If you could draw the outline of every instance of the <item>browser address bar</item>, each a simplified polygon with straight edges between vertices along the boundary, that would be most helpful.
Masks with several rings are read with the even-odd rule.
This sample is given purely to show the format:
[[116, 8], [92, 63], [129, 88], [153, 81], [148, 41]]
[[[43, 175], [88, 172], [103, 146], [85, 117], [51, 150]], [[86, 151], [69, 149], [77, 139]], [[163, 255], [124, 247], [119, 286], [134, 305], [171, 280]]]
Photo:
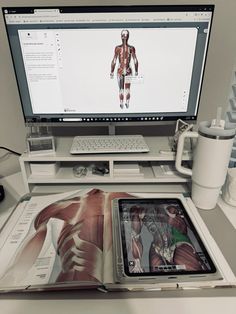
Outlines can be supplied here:
[[60, 13], [59, 9], [35, 9], [34, 12], [35, 15], [40, 14], [44, 13], [42, 14], [48, 14], [46, 13], [50, 14], [54, 14], [56, 15]]

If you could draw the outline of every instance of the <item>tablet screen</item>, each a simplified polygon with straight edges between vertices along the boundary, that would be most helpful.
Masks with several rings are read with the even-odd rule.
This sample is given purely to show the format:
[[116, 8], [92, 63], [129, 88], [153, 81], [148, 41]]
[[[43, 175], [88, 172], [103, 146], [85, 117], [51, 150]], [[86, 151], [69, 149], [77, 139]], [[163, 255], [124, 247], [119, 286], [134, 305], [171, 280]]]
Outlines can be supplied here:
[[142, 276], [165, 275], [196, 274], [216, 273], [216, 269], [208, 253], [182, 203], [179, 199], [149, 199], [119, 199], [118, 203], [119, 209], [120, 225], [124, 266], [124, 271], [127, 276]]

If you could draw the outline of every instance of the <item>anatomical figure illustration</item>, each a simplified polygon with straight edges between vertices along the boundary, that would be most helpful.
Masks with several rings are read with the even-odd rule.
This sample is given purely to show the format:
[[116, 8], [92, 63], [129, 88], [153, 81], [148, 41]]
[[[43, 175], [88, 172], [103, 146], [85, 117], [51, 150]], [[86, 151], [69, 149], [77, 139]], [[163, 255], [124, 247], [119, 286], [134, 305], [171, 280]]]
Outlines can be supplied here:
[[[166, 206], [147, 207], [139, 206], [132, 206], [130, 209], [131, 233], [131, 255], [133, 258], [132, 267], [129, 271], [136, 273], [166, 271], [179, 271], [194, 271], [206, 269], [206, 266], [197, 254], [195, 249], [189, 238], [187, 231], [187, 226], [186, 222], [179, 211], [177, 206], [171, 205]], [[145, 227], [152, 240], [149, 245], [148, 260], [148, 269], [144, 269], [142, 265], [143, 249], [143, 242], [146, 238], [142, 238], [141, 230]]]
[[[97, 282], [102, 282], [103, 262], [103, 252], [109, 250], [112, 244], [111, 231], [111, 203], [114, 198], [129, 197], [128, 193], [118, 192], [110, 193], [95, 189], [93, 189], [81, 196], [77, 196], [69, 199], [60, 200], [49, 205], [39, 212], [34, 221], [34, 232], [31, 236], [26, 238], [24, 242], [4, 276], [0, 281], [18, 283], [22, 280], [37, 259], [44, 244], [48, 230], [48, 225], [50, 220], [61, 222], [61, 228], [55, 240], [55, 234], [52, 235], [53, 241], [56, 245], [55, 249], [60, 261], [60, 271], [54, 282], [82, 281]], [[104, 224], [108, 230], [108, 239], [104, 242], [103, 236]]]
[[134, 63], [135, 72], [135, 76], [139, 75], [138, 74], [138, 61], [136, 56], [136, 52], [134, 47], [128, 44], [129, 36], [129, 30], [122, 30], [121, 35], [122, 44], [116, 46], [113, 59], [111, 65], [111, 70], [110, 77], [113, 78], [114, 76], [114, 72], [117, 61], [118, 60], [117, 78], [118, 82], [119, 92], [120, 108], [123, 110], [124, 106], [128, 109], [130, 100], [130, 86], [131, 84], [127, 77], [131, 77], [133, 75], [131, 65], [131, 59]]

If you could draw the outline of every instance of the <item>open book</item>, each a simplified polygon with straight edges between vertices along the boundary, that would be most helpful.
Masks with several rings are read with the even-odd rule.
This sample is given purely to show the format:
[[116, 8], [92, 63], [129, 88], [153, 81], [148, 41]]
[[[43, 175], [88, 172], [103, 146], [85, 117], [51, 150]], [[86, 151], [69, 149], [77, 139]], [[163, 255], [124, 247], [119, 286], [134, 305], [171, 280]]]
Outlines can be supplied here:
[[[201, 286], [201, 278], [196, 280], [185, 280], [185, 274], [180, 273], [178, 279], [164, 280], [158, 272], [150, 277], [146, 276], [144, 281], [142, 275], [134, 275], [132, 269], [132, 261], [128, 260], [130, 275], [122, 280], [120, 259], [125, 260], [122, 251], [122, 233], [119, 219], [117, 203], [119, 199], [129, 200], [136, 199], [161, 198], [156, 194], [149, 194], [117, 192], [107, 192], [97, 189], [86, 190], [51, 195], [31, 196], [21, 200], [2, 229], [0, 236], [0, 291], [12, 291], [39, 290], [103, 288], [117, 290], [125, 288], [130, 289], [143, 287], [158, 288], [170, 285], [178, 287], [181, 281], [190, 285], [194, 281], [195, 286]], [[224, 259], [216, 244], [211, 242], [211, 246], [215, 248], [213, 252], [206, 240], [202, 238], [204, 247], [208, 252], [202, 259], [199, 265], [200, 274], [216, 274], [214, 278], [208, 279], [202, 285], [209, 285], [210, 279], [213, 286], [232, 284], [235, 278], [228, 265]], [[180, 247], [184, 242], [186, 248], [194, 255], [196, 249], [186, 234], [182, 235], [180, 229], [175, 232], [175, 246], [170, 246], [165, 249], [165, 262], [172, 266], [168, 268], [173, 270], [174, 248]], [[152, 236], [151, 246], [157, 245], [156, 236], [152, 234], [152, 229], [144, 220], [144, 214], [138, 209], [135, 213], [133, 221], [130, 225], [135, 227], [130, 232], [130, 245], [142, 246], [140, 241], [136, 241], [138, 237], [138, 230], [143, 224]], [[172, 225], [167, 223], [163, 220], [155, 225], [167, 229], [169, 236], [173, 230]], [[203, 223], [196, 213], [190, 213], [191, 223], [202, 225]], [[141, 251], [130, 247], [126, 247], [126, 257], [128, 249], [134, 260]], [[163, 213], [173, 220], [174, 213], [166, 211], [162, 203]], [[203, 229], [208, 232], [203, 225], [196, 228], [198, 234]], [[207, 255], [208, 261], [202, 267], [201, 263]], [[202, 271], [200, 268], [208, 266], [210, 271]], [[185, 265], [181, 262], [179, 268], [182, 272]], [[123, 208], [127, 214], [126, 204], [122, 203]], [[164, 269], [163, 265], [159, 265], [157, 270]], [[129, 228], [125, 227], [126, 236]], [[136, 208], [140, 203], [135, 203]], [[200, 253], [195, 260], [199, 259]], [[169, 195], [164, 197], [169, 199]]]

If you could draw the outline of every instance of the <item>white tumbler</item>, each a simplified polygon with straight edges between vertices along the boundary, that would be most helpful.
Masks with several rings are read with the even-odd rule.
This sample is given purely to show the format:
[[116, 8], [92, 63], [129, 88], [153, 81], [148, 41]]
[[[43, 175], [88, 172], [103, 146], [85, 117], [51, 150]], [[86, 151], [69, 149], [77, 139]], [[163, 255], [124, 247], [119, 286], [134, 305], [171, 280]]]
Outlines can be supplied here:
[[[192, 184], [191, 197], [194, 203], [198, 208], [205, 209], [213, 209], [216, 205], [221, 188], [225, 181], [232, 148], [235, 134], [235, 129], [214, 128], [210, 122], [205, 121], [200, 123], [198, 132], [186, 132], [181, 134], [178, 141], [176, 159], [176, 168], [180, 173], [192, 176]], [[185, 138], [197, 138], [197, 142], [193, 152], [193, 165], [192, 169], [186, 168], [181, 165], [182, 161], [182, 156]]]

